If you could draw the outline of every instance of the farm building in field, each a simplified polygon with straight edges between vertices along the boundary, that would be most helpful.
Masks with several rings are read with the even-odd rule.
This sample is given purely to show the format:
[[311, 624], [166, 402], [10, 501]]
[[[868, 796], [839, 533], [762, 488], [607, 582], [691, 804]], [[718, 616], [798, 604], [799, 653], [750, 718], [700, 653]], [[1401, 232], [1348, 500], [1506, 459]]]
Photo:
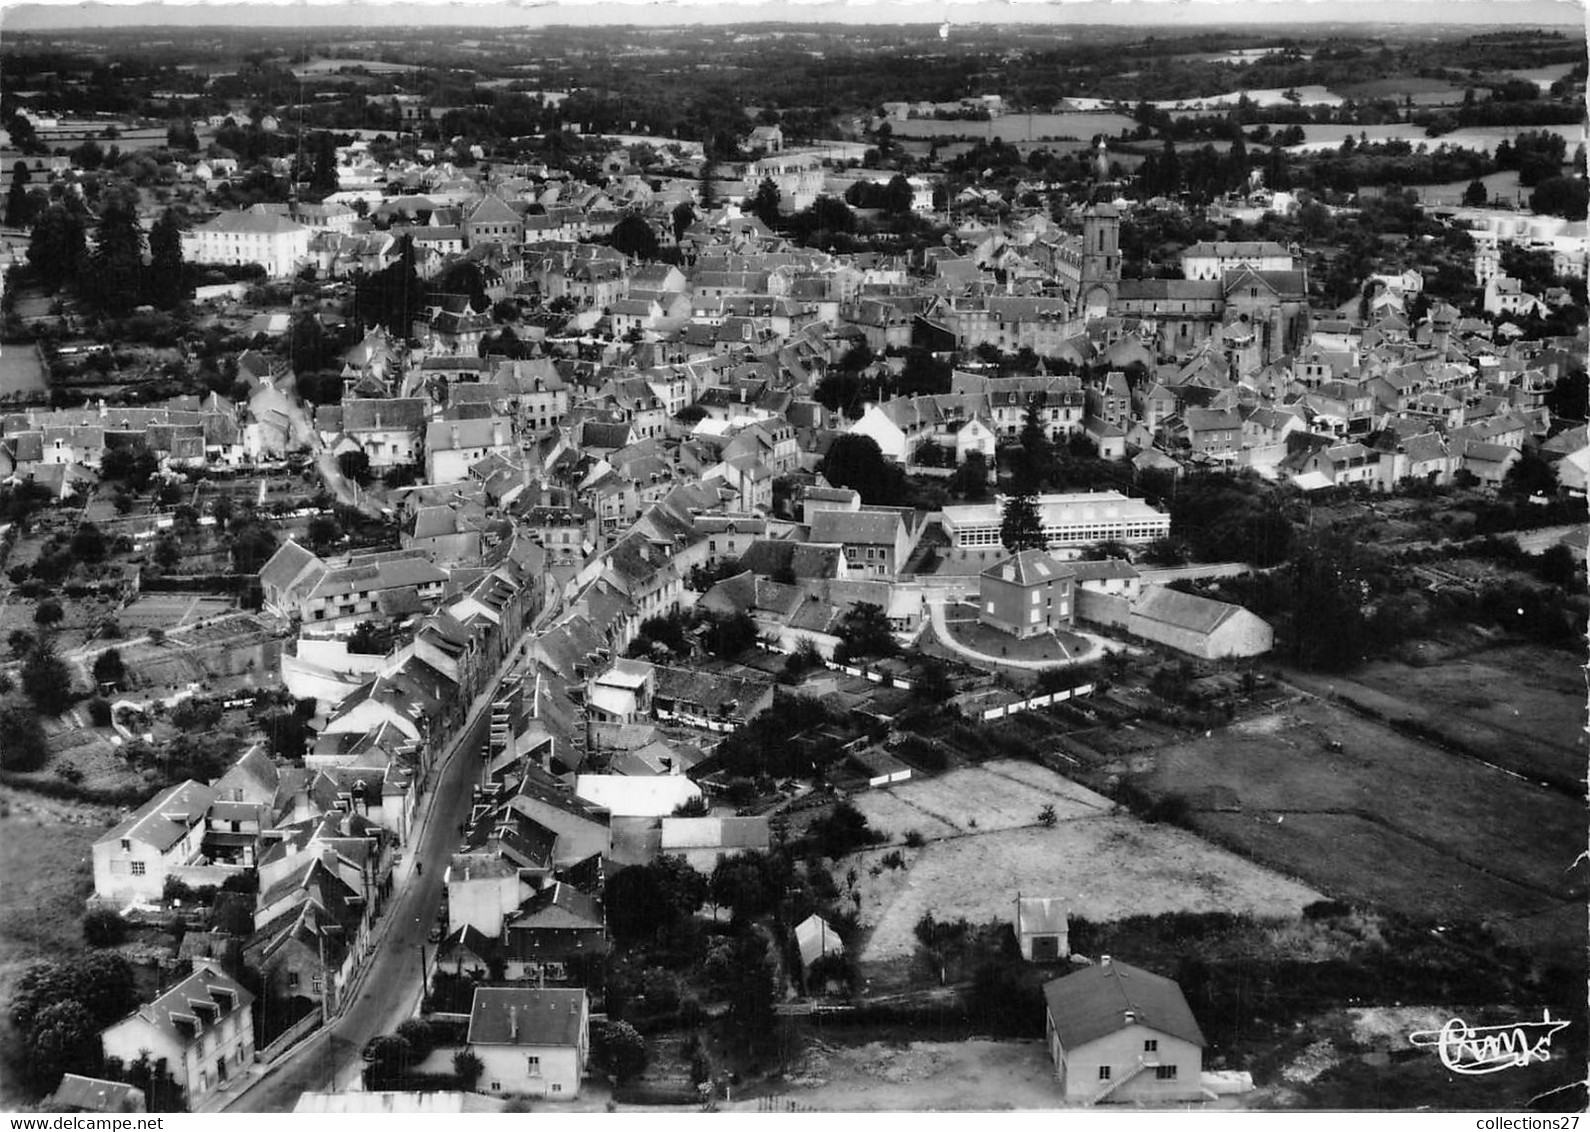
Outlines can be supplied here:
[[1181, 592], [1164, 586], [1149, 585], [1131, 605], [1128, 628], [1133, 635], [1206, 659], [1258, 656], [1273, 648], [1273, 630], [1267, 622], [1240, 606]]
[[1052, 897], [1026, 897], [1017, 895], [1014, 929], [1022, 958], [1034, 962], [1053, 962], [1070, 956], [1067, 907], [1061, 899]]
[[1205, 1099], [1202, 1083], [1202, 1052], [1206, 1042], [1179, 986], [1173, 980], [1103, 957], [1098, 964], [1045, 984], [1046, 1040], [1064, 1099], [1074, 1103], [1134, 1102], [1165, 1103]]

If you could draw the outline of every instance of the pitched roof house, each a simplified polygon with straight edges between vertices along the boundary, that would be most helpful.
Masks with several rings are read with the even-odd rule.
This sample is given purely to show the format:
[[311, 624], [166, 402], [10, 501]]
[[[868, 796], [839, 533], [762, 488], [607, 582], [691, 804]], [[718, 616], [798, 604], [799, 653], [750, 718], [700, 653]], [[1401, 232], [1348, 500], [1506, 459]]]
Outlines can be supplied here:
[[475, 990], [465, 1043], [485, 1065], [478, 1087], [488, 1093], [536, 1096], [556, 1100], [577, 1099], [589, 1052], [589, 1005], [584, 989], [545, 989], [482, 987]]
[[1063, 1096], [1069, 1101], [1095, 1104], [1107, 1101], [1169, 1102], [1202, 1099], [1202, 1052], [1206, 1042], [1182, 992], [1174, 981], [1103, 956], [1098, 964], [1045, 984], [1046, 1040]]
[[192, 973], [154, 999], [100, 1033], [104, 1054], [130, 1065], [146, 1052], [152, 1061], [165, 1060], [169, 1072], [184, 1091], [191, 1110], [214, 1089], [242, 1074], [254, 1058], [254, 1038], [251, 1019], [254, 996], [210, 961], [198, 963]]

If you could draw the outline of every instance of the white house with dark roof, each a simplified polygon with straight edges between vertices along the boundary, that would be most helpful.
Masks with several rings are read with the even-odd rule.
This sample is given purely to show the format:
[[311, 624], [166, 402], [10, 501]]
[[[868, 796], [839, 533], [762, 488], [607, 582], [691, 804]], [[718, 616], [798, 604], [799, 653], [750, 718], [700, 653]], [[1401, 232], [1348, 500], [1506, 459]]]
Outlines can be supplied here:
[[584, 989], [539, 989], [511, 987], [480, 987], [475, 990], [465, 1044], [485, 1066], [476, 1087], [487, 1093], [542, 1097], [553, 1100], [577, 1099], [589, 1052], [589, 1005]]
[[1287, 248], [1273, 241], [1208, 241], [1194, 244], [1181, 252], [1183, 278], [1189, 280], [1221, 280], [1228, 271], [1247, 266], [1256, 271], [1293, 271], [1295, 258]]
[[463, 225], [464, 236], [469, 247], [491, 242], [507, 245], [516, 245], [522, 243], [524, 238], [524, 224], [523, 217], [499, 197], [494, 195], [487, 195], [471, 210]]
[[449, 574], [429, 561], [421, 550], [404, 550], [352, 555], [342, 562], [324, 562], [289, 540], [263, 567], [260, 575], [265, 605], [279, 616], [300, 618], [305, 623], [357, 622], [382, 613], [382, 600], [395, 593], [412, 593], [422, 603], [441, 599]]
[[1206, 1042], [1179, 986], [1172, 980], [1102, 956], [1098, 964], [1045, 984], [1046, 1041], [1062, 1094], [1067, 1102], [1086, 1104], [1110, 1102], [1169, 1103], [1206, 1099], [1202, 1086], [1202, 1055]]
[[217, 794], [211, 787], [190, 780], [168, 787], [96, 841], [92, 849], [96, 897], [119, 904], [161, 900], [167, 875], [190, 860], [198, 851], [206, 832], [206, 816]]
[[273, 279], [291, 276], [309, 255], [309, 245], [313, 230], [282, 215], [255, 209], [227, 212], [184, 233], [182, 237], [184, 259], [192, 263], [233, 266], [260, 264]]
[[423, 436], [430, 405], [426, 398], [400, 398], [367, 397], [345, 399], [339, 407], [340, 413], [327, 412], [332, 407], [322, 407], [316, 414], [316, 426], [325, 442], [339, 453], [346, 448], [338, 441], [344, 436], [369, 458], [371, 470], [379, 474], [394, 467], [418, 463], [423, 447]]
[[147, 1052], [152, 1062], [164, 1060], [176, 1083], [184, 1089], [189, 1108], [194, 1110], [210, 1092], [241, 1076], [254, 1057], [254, 1040], [251, 1019], [254, 996], [210, 961], [197, 962], [192, 973], [149, 1003], [100, 1032], [104, 1055], [130, 1065]]
[[905, 563], [915, 545], [915, 535], [902, 511], [881, 508], [864, 508], [853, 511], [817, 510], [810, 517], [811, 543], [841, 545], [850, 574], [854, 576], [893, 577]]

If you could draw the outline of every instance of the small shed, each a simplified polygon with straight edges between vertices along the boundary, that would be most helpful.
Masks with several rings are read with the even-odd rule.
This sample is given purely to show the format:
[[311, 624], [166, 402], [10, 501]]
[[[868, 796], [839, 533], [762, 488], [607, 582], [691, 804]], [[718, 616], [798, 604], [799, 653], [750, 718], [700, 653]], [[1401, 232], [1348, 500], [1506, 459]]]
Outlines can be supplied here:
[[876, 748], [870, 748], [851, 754], [850, 760], [867, 778], [869, 787], [880, 787], [906, 781], [912, 777], [912, 770], [908, 765], [886, 751]]
[[845, 947], [835, 929], [819, 916], [814, 913], [795, 927], [795, 934], [803, 969], [809, 969], [816, 960], [827, 954], [842, 955]]
[[1053, 962], [1070, 956], [1067, 907], [1059, 897], [1027, 897], [1017, 894], [1014, 928], [1022, 958], [1032, 962]]
[[127, 1083], [66, 1073], [63, 1077], [56, 1091], [50, 1099], [55, 1111], [72, 1112], [125, 1113], [142, 1113], [148, 1111], [144, 1091]]

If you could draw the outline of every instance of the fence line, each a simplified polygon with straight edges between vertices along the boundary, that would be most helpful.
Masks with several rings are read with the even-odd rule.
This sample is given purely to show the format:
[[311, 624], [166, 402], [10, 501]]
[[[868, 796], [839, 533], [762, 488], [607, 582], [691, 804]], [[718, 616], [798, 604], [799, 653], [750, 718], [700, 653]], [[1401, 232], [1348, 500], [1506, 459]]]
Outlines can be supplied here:
[[879, 672], [875, 670], [839, 663], [826, 659], [822, 662], [828, 669], [867, 679], [874, 683], [885, 683], [902, 690], [911, 690], [913, 686], [912, 682], [901, 677]]
[[269, 1045], [255, 1051], [255, 1060], [261, 1062], [269, 1062], [321, 1024], [321, 1012], [316, 1008], [275, 1038]]
[[985, 710], [979, 716], [984, 721], [1002, 718], [1021, 712], [1049, 706], [1077, 697], [1091, 694], [1094, 690], [1094, 685], [1089, 684], [1059, 692], [1047, 694]]

